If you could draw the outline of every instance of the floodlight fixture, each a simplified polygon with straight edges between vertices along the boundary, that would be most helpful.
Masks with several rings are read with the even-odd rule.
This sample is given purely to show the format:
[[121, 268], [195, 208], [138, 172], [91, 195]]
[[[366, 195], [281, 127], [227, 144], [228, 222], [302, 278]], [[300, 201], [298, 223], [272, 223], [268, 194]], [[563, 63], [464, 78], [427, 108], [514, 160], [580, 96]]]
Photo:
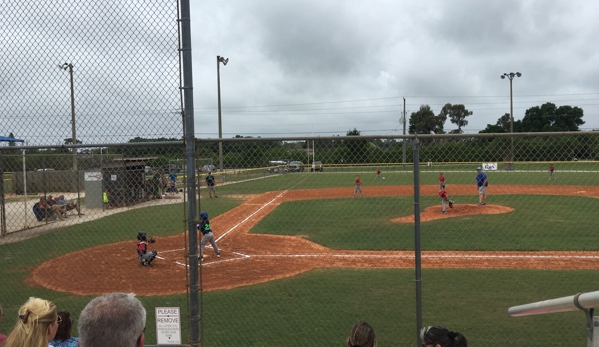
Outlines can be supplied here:
[[[501, 75], [501, 79], [505, 79], [506, 77], [509, 79], [510, 83], [510, 133], [514, 133], [513, 127], [514, 123], [513, 112], [513, 93], [512, 82], [515, 77], [521, 77], [522, 74], [520, 72], [516, 72], [516, 73], [511, 72], [509, 73], [505, 73]], [[512, 163], [510, 164], [512, 169], [513, 169], [514, 154], [514, 150], [513, 137], [511, 139], [511, 161]]]

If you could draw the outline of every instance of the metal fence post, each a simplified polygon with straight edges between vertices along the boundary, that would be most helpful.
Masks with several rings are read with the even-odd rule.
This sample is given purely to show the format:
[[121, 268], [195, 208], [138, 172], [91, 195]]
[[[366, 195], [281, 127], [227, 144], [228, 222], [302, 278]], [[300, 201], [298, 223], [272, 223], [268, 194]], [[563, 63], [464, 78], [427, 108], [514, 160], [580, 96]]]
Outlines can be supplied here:
[[416, 295], [416, 308], [417, 346], [421, 346], [420, 331], [422, 327], [422, 285], [421, 281], [422, 277], [421, 272], [421, 254], [420, 231], [420, 187], [419, 152], [419, 141], [416, 137], [413, 142], [414, 182], [414, 223], [415, 231], [414, 229], [415, 239], [415, 273]]
[[1, 213], [0, 217], [1, 221], [1, 227], [0, 232], [1, 236], [5, 236], [7, 232], [6, 223], [5, 197], [4, 184], [4, 174], [3, 155], [3, 151], [0, 150], [0, 176], [2, 180], [0, 187], [0, 195]]
[[195, 159], [195, 135], [194, 116], [193, 93], [193, 84], [191, 44], [190, 13], [190, 5], [189, 0], [181, 0], [180, 4], [181, 14], [181, 43], [183, 74], [183, 86], [185, 126], [184, 130], [186, 167], [187, 193], [188, 204], [187, 209], [187, 214], [189, 269], [190, 341], [190, 346], [199, 346], [203, 345], [203, 337], [201, 333], [201, 323], [198, 274], [197, 241], [197, 235], [195, 231], [196, 219], [196, 202]]

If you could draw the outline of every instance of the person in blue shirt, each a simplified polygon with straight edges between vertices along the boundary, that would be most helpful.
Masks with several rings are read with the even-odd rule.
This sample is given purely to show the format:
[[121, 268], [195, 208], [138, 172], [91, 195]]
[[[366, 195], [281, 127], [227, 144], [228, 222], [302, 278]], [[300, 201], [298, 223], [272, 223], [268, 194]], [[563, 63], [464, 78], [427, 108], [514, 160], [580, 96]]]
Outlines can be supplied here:
[[61, 318], [61, 323], [60, 323], [55, 336], [53, 340], [50, 341], [50, 345], [54, 347], [77, 347], [79, 339], [78, 337], [72, 337], [71, 334], [73, 322], [70, 315], [69, 311], [62, 311], [57, 313]]
[[478, 205], [486, 205], [486, 192], [488, 185], [487, 175], [483, 172], [481, 166], [476, 169], [477, 173], [476, 179], [477, 183], [477, 186], [479, 194], [479, 201]]
[[176, 193], [176, 182], [177, 176], [174, 169], [172, 169], [170, 175], [169, 173], [170, 185], [170, 192], [175, 193]]

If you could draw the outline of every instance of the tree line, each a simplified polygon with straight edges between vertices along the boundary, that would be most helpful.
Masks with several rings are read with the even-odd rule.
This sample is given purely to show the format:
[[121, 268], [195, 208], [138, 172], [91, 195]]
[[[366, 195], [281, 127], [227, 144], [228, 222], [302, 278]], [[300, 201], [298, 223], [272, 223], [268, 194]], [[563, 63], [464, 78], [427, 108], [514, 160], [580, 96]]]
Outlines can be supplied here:
[[[549, 102], [539, 106], [535, 106], [526, 110], [525, 115], [522, 120], [513, 121], [513, 132], [557, 132], [580, 131], [579, 127], [585, 123], [583, 119], [584, 113], [582, 108], [566, 105], [558, 107], [554, 104]], [[473, 114], [473, 111], [467, 110], [463, 104], [457, 104], [453, 105], [448, 102], [436, 116], [429, 105], [422, 105], [418, 111], [411, 113], [409, 121], [409, 134], [462, 134], [462, 128], [468, 125], [467, 118]], [[510, 114], [506, 113], [498, 119], [495, 124], [487, 124], [487, 127], [478, 133], [508, 133], [512, 132], [512, 120]], [[445, 132], [444, 125], [448, 118], [458, 128]]]
[[[403, 161], [403, 141], [394, 139], [381, 139], [367, 140], [361, 137], [360, 131], [355, 128], [345, 133], [350, 139], [291, 141], [275, 141], [223, 142], [223, 161], [226, 168], [249, 167], [263, 167], [270, 161], [283, 159], [298, 160], [306, 164], [317, 159], [327, 164], [397, 163]], [[522, 161], [559, 161], [577, 159], [599, 159], [599, 138], [588, 135], [573, 137], [544, 137], [515, 138], [513, 142], [507, 138], [480, 138], [428, 139], [421, 141], [421, 160], [439, 162]], [[560, 106], [550, 103], [528, 108], [523, 119], [513, 122], [513, 132], [557, 132], [578, 131], [584, 122], [582, 109], [578, 107]], [[409, 134], [460, 134], [468, 124], [468, 117], [474, 113], [461, 104], [452, 105], [447, 103], [436, 116], [429, 105], [422, 105], [418, 111], [411, 113], [409, 120]], [[155, 166], [167, 163], [172, 159], [185, 159], [185, 149], [181, 145], [130, 147], [125, 146], [92, 149], [93, 159], [81, 159], [80, 169], [92, 167], [115, 157], [155, 157], [146, 165]], [[49, 167], [69, 169], [72, 161], [69, 148], [28, 150], [28, 167]], [[211, 158], [214, 163], [219, 163], [218, 140], [196, 143], [196, 158]], [[510, 133], [512, 124], [509, 114], [504, 114], [494, 123], [478, 133]], [[22, 167], [20, 154], [10, 155], [11, 150], [4, 150], [4, 171], [18, 171]], [[135, 137], [128, 142], [163, 142], [181, 140], [174, 138], [149, 138]], [[408, 140], [406, 154], [406, 162], [412, 162], [412, 147]], [[446, 132], [444, 125], [447, 119], [458, 127]], [[236, 134], [235, 138], [253, 138]], [[517, 150], [512, 158], [512, 144]], [[65, 139], [67, 145], [73, 139]]]

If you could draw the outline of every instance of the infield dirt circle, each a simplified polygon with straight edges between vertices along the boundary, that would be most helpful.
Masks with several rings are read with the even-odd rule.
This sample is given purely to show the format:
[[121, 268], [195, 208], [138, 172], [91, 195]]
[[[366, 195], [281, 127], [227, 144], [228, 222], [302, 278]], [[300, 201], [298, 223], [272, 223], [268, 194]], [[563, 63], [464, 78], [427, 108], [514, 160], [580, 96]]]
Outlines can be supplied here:
[[[222, 256], [218, 259], [211, 248], [207, 247], [201, 269], [204, 291], [235, 288], [292, 276], [317, 268], [414, 268], [414, 251], [355, 251], [333, 250], [296, 236], [249, 234], [249, 230], [281, 203], [296, 200], [342, 198], [351, 198], [354, 188], [331, 188], [329, 189], [275, 191], [252, 196], [239, 206], [211, 220]], [[33, 270], [27, 284], [41, 286], [57, 291], [81, 295], [98, 295], [112, 291], [131, 292], [147, 296], [186, 293], [186, 234], [176, 236], [158, 237], [152, 248], [158, 251], [159, 257], [151, 268], [141, 267], [137, 260], [135, 241], [130, 241], [104, 245], [63, 255], [43, 263]], [[422, 267], [429, 268], [592, 269], [599, 269], [599, 252], [562, 252], [558, 251], [526, 252], [499, 252], [423, 251], [422, 256]], [[491, 195], [525, 194], [599, 197], [599, 187], [579, 186], [523, 186], [493, 185]], [[421, 221], [425, 222], [441, 218], [451, 218], [479, 214], [496, 214], [512, 212], [512, 208], [496, 205], [457, 204], [445, 214], [440, 214], [440, 206], [427, 207], [421, 214]], [[383, 196], [413, 196], [412, 186], [380, 186], [364, 189], [366, 197]], [[460, 195], [477, 195], [471, 185], [453, 185], [451, 190], [460, 191]], [[436, 196], [438, 187], [432, 186], [421, 186], [421, 196]], [[398, 223], [413, 223], [414, 216], [406, 216], [391, 220]]]

